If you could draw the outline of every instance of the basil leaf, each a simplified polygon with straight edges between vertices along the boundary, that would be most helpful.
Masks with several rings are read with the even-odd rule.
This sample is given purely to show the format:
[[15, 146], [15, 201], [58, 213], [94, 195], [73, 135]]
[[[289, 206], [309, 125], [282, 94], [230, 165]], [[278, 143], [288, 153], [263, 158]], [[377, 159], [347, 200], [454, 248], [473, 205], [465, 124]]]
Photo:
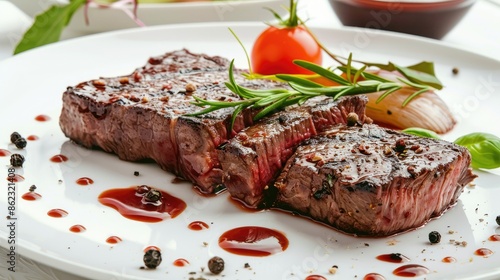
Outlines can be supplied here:
[[435, 75], [434, 71], [434, 67], [433, 63], [427, 62], [421, 62], [421, 63], [414, 65], [406, 67], [402, 67], [397, 65], [395, 65], [397, 71], [407, 78], [409, 80], [415, 83], [422, 84], [434, 87], [436, 89], [442, 89], [443, 85]]
[[62, 6], [54, 5], [44, 12], [36, 16], [33, 24], [27, 31], [14, 50], [14, 55], [30, 49], [44, 45], [56, 42], [59, 40], [63, 30], [69, 23], [73, 15], [81, 6], [85, 5], [86, 0], [70, 0], [69, 4]]
[[487, 133], [481, 133], [477, 132], [465, 135], [455, 140], [455, 143], [462, 146], [467, 148], [471, 154], [472, 158], [471, 164], [473, 168], [493, 169], [500, 167], [500, 138], [494, 135]]
[[404, 129], [401, 132], [414, 135], [422, 137], [430, 138], [435, 139], [440, 139], [439, 135], [435, 132], [431, 130], [426, 129], [417, 127], [412, 127]]

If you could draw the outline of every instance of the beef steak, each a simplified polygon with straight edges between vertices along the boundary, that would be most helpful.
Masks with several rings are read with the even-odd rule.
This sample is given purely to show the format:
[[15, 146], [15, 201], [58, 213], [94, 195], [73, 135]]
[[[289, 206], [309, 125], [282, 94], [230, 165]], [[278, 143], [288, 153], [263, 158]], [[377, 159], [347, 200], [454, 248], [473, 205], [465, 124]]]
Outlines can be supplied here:
[[272, 193], [268, 193], [269, 187], [299, 143], [336, 124], [346, 123], [348, 113], [355, 113], [361, 116], [359, 121], [364, 121], [365, 106], [367, 102], [366, 96], [352, 96], [341, 98], [335, 101], [328, 97], [317, 97], [309, 100], [300, 107], [292, 107], [276, 113], [241, 131], [226, 144], [221, 147], [219, 158], [223, 172], [223, 182], [233, 198], [242, 202], [247, 206], [252, 208], [263, 207], [273, 199]]
[[340, 231], [361, 236], [387, 236], [422, 226], [430, 219], [438, 216], [455, 204], [465, 185], [475, 178], [470, 169], [470, 154], [465, 148], [445, 141], [418, 137], [401, 133], [373, 125], [365, 124], [361, 126], [352, 126], [338, 125], [304, 142], [289, 159], [275, 183], [277, 195], [274, 207], [295, 212], [332, 226]]
[[[228, 101], [240, 99], [225, 87], [224, 82], [228, 80], [229, 61], [225, 58], [192, 53], [185, 49], [167, 53], [161, 56], [150, 58], [145, 66], [137, 69], [130, 75], [90, 80], [68, 88], [63, 95], [63, 105], [59, 123], [64, 134], [75, 142], [89, 148], [98, 147], [105, 151], [117, 154], [120, 159], [131, 161], [151, 159], [157, 162], [161, 168], [193, 182], [202, 192], [210, 193], [221, 184], [221, 171], [216, 148], [242, 128], [252, 124], [252, 114], [250, 110], [243, 112], [237, 119], [234, 126], [234, 132], [228, 131], [232, 109], [226, 109], [208, 114], [201, 117], [190, 117], [184, 115], [201, 110], [196, 106], [191, 104], [194, 94], [202, 98]], [[237, 83], [250, 88], [265, 88], [276, 87], [276, 82], [248, 80], [241, 75], [242, 70], [235, 70]]]

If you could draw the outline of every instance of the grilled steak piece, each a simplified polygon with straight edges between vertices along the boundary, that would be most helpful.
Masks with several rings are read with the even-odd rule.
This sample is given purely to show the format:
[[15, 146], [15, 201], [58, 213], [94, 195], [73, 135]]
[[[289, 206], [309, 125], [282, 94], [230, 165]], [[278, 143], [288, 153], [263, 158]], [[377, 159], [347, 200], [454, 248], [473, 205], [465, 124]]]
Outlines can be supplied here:
[[[227, 89], [223, 83], [228, 80], [228, 71], [229, 61], [224, 58], [191, 53], [186, 50], [179, 50], [156, 57], [152, 57], [144, 67], [136, 69], [132, 74], [120, 77], [104, 78], [83, 82], [73, 87], [69, 87], [63, 95], [63, 106], [60, 118], [60, 126], [65, 135], [75, 142], [89, 148], [98, 147], [105, 151], [117, 154], [120, 159], [131, 161], [151, 159], [157, 162], [162, 169], [170, 171], [195, 183], [202, 192], [211, 193], [221, 182], [221, 171], [216, 148], [241, 129], [253, 123], [250, 111], [245, 111], [237, 118], [233, 132], [228, 131], [232, 109], [217, 111], [201, 117], [189, 117], [183, 115], [201, 110], [192, 104], [194, 94], [202, 98], [231, 101], [240, 99]], [[251, 88], [268, 88], [277, 86], [275, 82], [247, 80], [235, 70], [238, 83]]]
[[332, 226], [340, 231], [362, 236], [388, 236], [422, 226], [430, 219], [439, 216], [455, 204], [465, 185], [475, 178], [469, 166], [471, 158], [468, 150], [452, 143], [404, 134], [365, 123], [362, 127], [338, 125], [318, 136], [305, 141], [290, 158], [275, 183], [277, 193], [275, 207], [295, 212]]
[[346, 123], [347, 114], [354, 112], [360, 116], [360, 122], [364, 121], [365, 107], [367, 100], [365, 96], [342, 97], [336, 101], [327, 97], [318, 97], [309, 100], [300, 107], [293, 107], [263, 119], [258, 123], [243, 130], [222, 147], [219, 156], [223, 172], [223, 182], [233, 198], [241, 201], [249, 207], [266, 207], [265, 203], [272, 199], [272, 194], [267, 193], [270, 185], [300, 142], [313, 136], [335, 124]]

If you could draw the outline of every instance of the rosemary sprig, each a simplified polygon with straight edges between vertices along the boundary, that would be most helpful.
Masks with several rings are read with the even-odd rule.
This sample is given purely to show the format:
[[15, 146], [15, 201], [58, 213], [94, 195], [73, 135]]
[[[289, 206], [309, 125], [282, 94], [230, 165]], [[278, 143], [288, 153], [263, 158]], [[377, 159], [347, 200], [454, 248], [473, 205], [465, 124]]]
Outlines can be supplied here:
[[331, 96], [334, 100], [344, 96], [373, 93], [384, 91], [377, 101], [378, 103], [390, 94], [406, 86], [415, 88], [416, 92], [410, 96], [404, 101], [403, 107], [414, 98], [424, 92], [432, 89], [431, 86], [419, 84], [402, 78], [397, 81], [391, 81], [374, 74], [366, 72], [366, 66], [356, 70], [352, 65], [352, 55], [351, 53], [345, 66], [340, 66], [332, 70], [310, 62], [297, 60], [293, 62], [298, 65], [313, 72], [318, 75], [332, 81], [339, 85], [331, 86], [326, 86], [316, 83], [301, 75], [288, 75], [280, 74], [275, 77], [287, 83], [291, 88], [283, 88], [260, 90], [255, 90], [238, 85], [235, 80], [233, 71], [234, 67], [234, 59], [231, 63], [229, 69], [229, 80], [226, 84], [227, 88], [243, 99], [239, 101], [233, 102], [210, 100], [206, 100], [195, 96], [195, 101], [191, 103], [204, 109], [189, 115], [193, 116], [197, 116], [225, 108], [235, 107], [232, 116], [231, 129], [238, 114], [246, 108], [262, 109], [254, 116], [254, 122], [276, 111], [292, 105], [301, 105], [311, 98], [318, 96]]

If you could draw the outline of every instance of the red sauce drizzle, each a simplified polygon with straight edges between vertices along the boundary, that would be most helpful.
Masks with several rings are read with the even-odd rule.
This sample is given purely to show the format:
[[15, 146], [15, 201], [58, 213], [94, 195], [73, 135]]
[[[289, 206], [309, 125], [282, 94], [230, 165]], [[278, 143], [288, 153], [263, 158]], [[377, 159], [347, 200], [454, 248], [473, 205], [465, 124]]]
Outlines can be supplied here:
[[143, 222], [159, 222], [169, 218], [174, 218], [184, 211], [186, 207], [186, 203], [182, 200], [167, 193], [159, 190], [162, 195], [161, 204], [159, 205], [147, 204], [142, 202], [142, 196], [137, 195], [135, 186], [128, 188], [120, 188], [107, 190], [101, 193], [98, 198], [99, 202], [116, 210], [123, 216], [130, 219]]
[[41, 199], [42, 197], [41, 195], [35, 192], [28, 192], [22, 195], [22, 199], [30, 201], [33, 201]]
[[474, 254], [480, 256], [487, 257], [493, 254], [493, 251], [487, 248], [480, 248], [475, 251], [474, 250]]
[[26, 139], [30, 141], [35, 141], [39, 139], [39, 137], [35, 135], [29, 135]]
[[76, 180], [77, 185], [78, 184], [81, 185], [89, 185], [94, 183], [94, 181], [90, 178], [86, 177], [82, 177]]
[[44, 115], [42, 114], [37, 116], [36, 115], [35, 120], [42, 122], [49, 121], [51, 119], [48, 115]]
[[[21, 182], [25, 180], [26, 179], [22, 176], [18, 174], [10, 174], [7, 178], [8, 181], [13, 183], [16, 182]], [[13, 176], [10, 176], [11, 175]]]
[[320, 275], [310, 275], [306, 277], [305, 280], [326, 280], [328, 279]]
[[150, 246], [146, 246], [148, 247], [144, 248], [143, 252], [146, 252], [150, 250], [154, 250], [161, 251], [159, 247], [152, 245]]
[[386, 280], [386, 278], [380, 274], [376, 273], [369, 273], [363, 277], [363, 280]]
[[52, 157], [50, 159], [51, 162], [60, 163], [65, 162], [69, 159], [64, 155], [60, 154], [56, 155], [55, 155]]
[[186, 182], [187, 181], [183, 179], [178, 177], [176, 177], [172, 179], [171, 182], [173, 184], [178, 184]]
[[76, 224], [78, 225], [74, 225], [69, 228], [70, 231], [76, 233], [80, 233], [86, 231], [86, 228], [84, 226], [80, 225]]
[[228, 201], [232, 204], [239, 209], [249, 213], [258, 212], [265, 211], [261, 209], [247, 207], [243, 202], [233, 198], [230, 196], [228, 196]]
[[0, 149], [0, 156], [4, 157], [5, 156], [10, 156], [11, 154], [11, 152], [5, 149]]
[[62, 209], [52, 209], [47, 212], [47, 213], [50, 217], [59, 218], [66, 217], [68, 214], [68, 212]]
[[122, 239], [120, 237], [116, 236], [111, 236], [107, 238], [106, 241], [107, 243], [112, 244], [116, 244], [122, 241]]
[[442, 262], [447, 263], [456, 263], [457, 261], [457, 259], [453, 257], [449, 256], [447, 256], [443, 258], [442, 261]]
[[390, 254], [386, 254], [378, 255], [376, 258], [376, 259], [387, 262], [394, 263], [398, 263], [409, 262], [410, 260], [409, 258], [401, 254], [397, 253], [392, 253]]
[[188, 228], [192, 230], [199, 231], [207, 229], [209, 229], [209, 225], [202, 221], [193, 221], [195, 222], [191, 222], [188, 226]]
[[430, 271], [429, 269], [421, 265], [413, 264], [408, 264], [410, 265], [406, 265], [396, 268], [393, 272], [394, 275], [402, 277], [416, 277], [428, 274]]
[[180, 258], [175, 260], [174, 260], [173, 264], [174, 266], [183, 267], [189, 265], [189, 261], [188, 261], [185, 259]]
[[493, 234], [495, 235], [491, 235], [488, 239], [490, 241], [500, 241], [500, 234]]
[[[223, 249], [231, 253], [246, 256], [252, 256], [261, 257], [285, 251], [290, 243], [283, 233], [267, 228], [255, 226], [245, 226], [232, 229], [222, 234], [219, 238], [219, 246]], [[270, 238], [273, 242], [269, 242]], [[261, 243], [267, 244], [265, 246]]]

